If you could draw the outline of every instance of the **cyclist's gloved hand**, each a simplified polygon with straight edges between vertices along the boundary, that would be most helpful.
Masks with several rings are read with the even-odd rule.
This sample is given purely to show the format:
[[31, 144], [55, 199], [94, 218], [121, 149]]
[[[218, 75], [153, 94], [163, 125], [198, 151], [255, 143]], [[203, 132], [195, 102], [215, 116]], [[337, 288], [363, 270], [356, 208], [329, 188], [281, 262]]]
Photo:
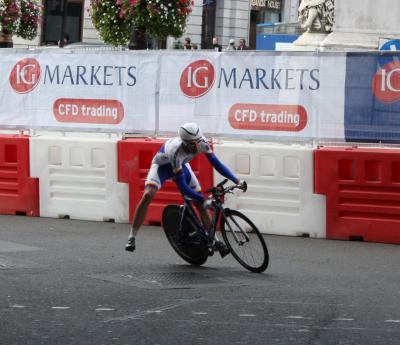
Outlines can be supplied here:
[[205, 199], [203, 203], [204, 210], [205, 209], [206, 209], [212, 206], [212, 200], [210, 199]]
[[239, 187], [244, 191], [242, 192], [246, 192], [247, 190], [247, 182], [243, 180], [239, 180], [239, 184], [238, 182]]

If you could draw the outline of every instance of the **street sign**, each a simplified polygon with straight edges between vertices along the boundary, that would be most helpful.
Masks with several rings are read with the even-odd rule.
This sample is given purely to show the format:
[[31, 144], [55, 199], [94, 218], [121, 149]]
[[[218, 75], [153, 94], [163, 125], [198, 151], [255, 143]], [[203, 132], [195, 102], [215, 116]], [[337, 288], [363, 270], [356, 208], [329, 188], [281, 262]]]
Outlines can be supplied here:
[[390, 54], [381, 56], [379, 60], [379, 65], [382, 67], [391, 62], [399, 62], [400, 60], [400, 39], [385, 39], [383, 43], [381, 44], [382, 41], [380, 41], [379, 48], [380, 51], [386, 51], [399, 52], [399, 55], [394, 55]]

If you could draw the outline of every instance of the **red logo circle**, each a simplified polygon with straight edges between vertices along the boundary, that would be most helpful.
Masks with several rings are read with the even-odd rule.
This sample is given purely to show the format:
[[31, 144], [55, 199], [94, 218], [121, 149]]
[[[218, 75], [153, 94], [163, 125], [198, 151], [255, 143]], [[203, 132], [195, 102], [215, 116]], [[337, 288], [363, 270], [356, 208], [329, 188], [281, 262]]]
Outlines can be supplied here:
[[384, 65], [382, 69], [377, 72], [373, 80], [372, 85], [373, 92], [377, 99], [385, 103], [393, 103], [400, 100], [400, 62], [391, 62], [385, 65]]
[[41, 74], [41, 70], [40, 65], [36, 59], [32, 58], [26, 58], [16, 63], [11, 72], [9, 78], [10, 84], [13, 89], [18, 93], [27, 93], [31, 91], [36, 87], [40, 80]]
[[188, 97], [193, 98], [197, 98], [202, 96], [206, 94], [212, 87], [214, 83], [215, 77], [215, 71], [213, 65], [209, 61], [205, 60], [198, 60], [193, 62], [186, 67], [182, 73], [180, 80], [180, 87], [183, 93]]

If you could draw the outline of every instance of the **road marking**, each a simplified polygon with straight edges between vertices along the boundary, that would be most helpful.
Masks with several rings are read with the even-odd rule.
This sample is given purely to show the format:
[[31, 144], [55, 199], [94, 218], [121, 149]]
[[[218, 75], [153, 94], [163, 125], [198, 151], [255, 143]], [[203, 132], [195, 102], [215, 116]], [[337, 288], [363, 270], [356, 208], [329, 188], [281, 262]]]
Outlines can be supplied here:
[[400, 323], [400, 320], [385, 320], [385, 322], [390, 323]]
[[240, 317], [254, 317], [257, 315], [253, 314], [239, 314]]
[[25, 308], [25, 306], [24, 305], [12, 304], [14, 305], [10, 305], [10, 308], [14, 308], [19, 309]]
[[209, 313], [205, 312], [192, 312], [193, 315], [206, 315]]
[[159, 313], [163, 311], [174, 309], [179, 307], [185, 305], [201, 301], [198, 299], [195, 300], [181, 300], [178, 302], [174, 304], [170, 304], [162, 307], [157, 307], [150, 310], [142, 311], [128, 315], [114, 318], [108, 318], [104, 320], [104, 322], [121, 321], [126, 321], [131, 320], [142, 319], [147, 315], [148, 315], [152, 313]]
[[[195, 324], [204, 325], [202, 324], [218, 325], [239, 326], [243, 327], [243, 323], [247, 319], [242, 319], [223, 321], [198, 319], [192, 318], [192, 319], [158, 318], [143, 318], [139, 320], [141, 322], [158, 325], [158, 326], [162, 323], [170, 324], [173, 323], [175, 324], [180, 323]], [[309, 327], [311, 332], [315, 330], [342, 331], [347, 331], [351, 332], [358, 331], [378, 332], [382, 332], [386, 333], [388, 330], [383, 328], [379, 328], [373, 327], [374, 328], [362, 327], [354, 327], [334, 326], [330, 327], [324, 326], [316, 326], [298, 325], [298, 327], [304, 327], [300, 329], [305, 329], [305, 327]], [[249, 319], [246, 321], [251, 322], [252, 326], [258, 325], [262, 327], [272, 327], [288, 329], [293, 330], [293, 323], [270, 323], [263, 321], [257, 321], [260, 319]]]
[[70, 309], [70, 307], [62, 306], [55, 306], [51, 307], [52, 309], [59, 310], [66, 310]]
[[304, 317], [302, 316], [288, 316], [285, 318], [290, 319], [304, 319]]
[[352, 318], [337, 318], [335, 319], [331, 320], [333, 321], [354, 321], [354, 319]]
[[330, 306], [337, 307], [344, 306], [348, 306], [348, 304], [340, 303], [334, 303], [312, 302], [306, 302], [294, 301], [262, 300], [258, 300], [254, 301], [254, 300], [232, 299], [204, 299], [203, 298], [204, 302], [210, 303], [212, 302], [221, 304], [226, 303], [231, 304], [235, 304], [239, 303], [244, 304], [280, 304], [299, 305], [303, 305]]
[[99, 308], [95, 309], [95, 311], [113, 311], [116, 309], [110, 308]]

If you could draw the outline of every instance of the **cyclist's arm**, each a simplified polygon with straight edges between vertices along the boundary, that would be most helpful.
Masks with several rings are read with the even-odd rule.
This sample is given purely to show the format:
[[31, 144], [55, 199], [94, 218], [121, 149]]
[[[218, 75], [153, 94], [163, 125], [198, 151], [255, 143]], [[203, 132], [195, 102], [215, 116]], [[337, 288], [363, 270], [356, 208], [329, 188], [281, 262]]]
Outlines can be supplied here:
[[191, 198], [196, 201], [201, 202], [203, 202], [205, 199], [203, 195], [201, 193], [197, 192], [190, 187], [186, 182], [185, 176], [183, 171], [182, 169], [175, 173], [175, 179], [178, 186], [181, 192], [185, 195]]
[[239, 179], [232, 173], [230, 169], [219, 160], [214, 153], [210, 152], [212, 153], [206, 153], [206, 156], [210, 162], [214, 167], [217, 171], [219, 173], [230, 180], [236, 184], [237, 184], [239, 183]]

